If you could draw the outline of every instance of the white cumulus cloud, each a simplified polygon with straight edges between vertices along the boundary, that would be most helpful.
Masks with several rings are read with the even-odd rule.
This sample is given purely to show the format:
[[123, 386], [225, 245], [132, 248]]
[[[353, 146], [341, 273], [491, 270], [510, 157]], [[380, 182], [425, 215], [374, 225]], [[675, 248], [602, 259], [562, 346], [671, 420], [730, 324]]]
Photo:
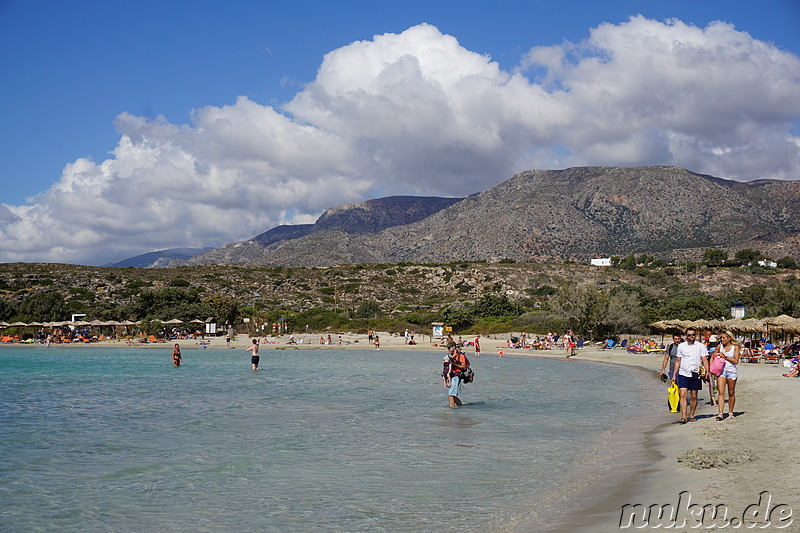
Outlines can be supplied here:
[[0, 260], [101, 263], [157, 249], [190, 246], [216, 246], [250, 237], [278, 224], [311, 222], [327, 207], [388, 194], [466, 195], [489, 187], [525, 168], [561, 168], [578, 165], [634, 165], [671, 164], [731, 179], [800, 178], [800, 149], [795, 131], [800, 122], [800, 58], [718, 21], [702, 29], [676, 20], [661, 22], [638, 16], [620, 24], [603, 24], [593, 29], [585, 42], [533, 47], [514, 71], [505, 71], [491, 58], [468, 50], [433, 26], [422, 24], [399, 34], [384, 34], [334, 50], [325, 56], [315, 79], [302, 88], [286, 106], [277, 109], [240, 96], [233, 105], [195, 109], [190, 125], [121, 113], [115, 121], [121, 138], [108, 159], [98, 162], [82, 159], [66, 165], [58, 182], [23, 205], [0, 205]]

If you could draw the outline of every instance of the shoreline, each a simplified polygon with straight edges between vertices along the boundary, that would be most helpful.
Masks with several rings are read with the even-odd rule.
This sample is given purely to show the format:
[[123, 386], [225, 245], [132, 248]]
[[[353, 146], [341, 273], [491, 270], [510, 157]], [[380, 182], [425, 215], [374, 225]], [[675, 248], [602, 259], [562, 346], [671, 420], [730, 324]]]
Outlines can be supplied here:
[[[623, 505], [679, 505], [680, 493], [687, 491], [693, 505], [726, 505], [729, 519], [743, 517], [744, 512], [760, 503], [762, 491], [772, 498], [760, 507], [776, 508], [782, 504], [794, 513], [792, 527], [783, 527], [784, 531], [796, 530], [800, 520], [800, 482], [794, 468], [800, 460], [800, 450], [795, 444], [800, 433], [791, 420], [793, 403], [800, 395], [800, 379], [780, 377], [786, 369], [781, 365], [740, 363], [735, 420], [715, 421], [716, 408], [709, 405], [707, 388], [699, 393], [697, 422], [681, 425], [676, 423], [679, 415], [666, 410], [666, 386], [655, 378], [661, 364], [662, 354], [630, 354], [621, 350], [599, 350], [593, 346], [578, 350], [575, 360], [624, 366], [654, 373], [652, 388], [664, 397], [664, 408], [648, 416], [634, 417], [609, 430], [605, 445], [616, 451], [615, 440], [633, 436], [633, 462], [616, 457], [594, 473], [598, 477], [590, 486], [578, 487], [572, 495], [576, 500], [562, 503], [549, 524], [535, 524], [535, 530], [547, 529], [555, 532], [598, 531], [619, 531]], [[277, 337], [278, 342], [261, 345], [262, 355], [272, 349], [374, 349], [364, 335], [342, 334], [343, 344], [338, 346], [338, 333], [331, 346], [308, 342], [319, 339], [320, 334], [299, 334], [294, 337], [305, 342], [289, 345], [287, 336]], [[55, 349], [110, 347], [169, 350], [176, 341], [185, 350], [202, 349], [199, 339], [182, 339], [144, 344], [105, 340], [100, 342], [51, 345]], [[538, 351], [504, 348], [505, 340], [482, 337], [483, 356], [496, 357], [500, 347], [509, 357], [530, 357], [565, 358], [560, 349]], [[380, 333], [382, 349], [440, 350], [429, 343], [420, 341], [414, 346], [405, 345], [403, 337]], [[231, 343], [231, 349], [243, 350], [252, 343], [251, 337], [239, 335]], [[225, 337], [210, 337], [208, 348], [225, 349]], [[29, 346], [44, 350], [43, 344], [9, 344], [14, 347]], [[686, 455], [684, 462], [677, 461], [680, 455]], [[773, 520], [779, 520], [779, 513], [773, 513]], [[475, 354], [467, 348], [468, 358]]]
[[[798, 380], [781, 376], [785, 368], [781, 365], [739, 363], [740, 382], [736, 390], [735, 419], [718, 422], [714, 417], [718, 410], [710, 405], [707, 389], [698, 393], [697, 422], [681, 425], [676, 422], [679, 415], [664, 409], [652, 415], [656, 422], [644, 434], [644, 453], [652, 459], [650, 464], [635, 465], [627, 474], [629, 482], [616, 485], [619, 491], [604, 495], [595, 491], [596, 500], [580, 506], [580, 512], [592, 518], [591, 522], [565, 518], [556, 531], [619, 531], [623, 506], [640, 504], [646, 508], [652, 505], [679, 507], [682, 493], [687, 504], [725, 506], [730, 527], [750, 509], [787, 506], [795, 516], [781, 523], [798, 525], [800, 483], [793, 468], [800, 459], [800, 452], [794, 444], [800, 431], [786, 420], [791, 416], [791, 407], [800, 393]], [[578, 355], [579, 359], [640, 368], [657, 373], [664, 355], [629, 354], [618, 351], [590, 349]], [[746, 523], [759, 529], [766, 526], [768, 515]], [[666, 404], [666, 386], [654, 378], [654, 387], [661, 389]], [[704, 528], [694, 528], [687, 513], [685, 531]], [[772, 513], [773, 527], [780, 518], [779, 513]], [[796, 527], [783, 527], [784, 531], [797, 531]], [[769, 503], [760, 494], [768, 491]]]

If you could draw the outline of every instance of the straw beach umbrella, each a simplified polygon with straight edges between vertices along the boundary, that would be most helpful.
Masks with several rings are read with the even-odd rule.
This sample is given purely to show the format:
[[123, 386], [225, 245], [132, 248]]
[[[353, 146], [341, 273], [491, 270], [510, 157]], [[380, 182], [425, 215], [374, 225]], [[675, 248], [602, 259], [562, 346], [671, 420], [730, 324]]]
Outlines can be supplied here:
[[784, 314], [777, 317], [768, 317], [763, 320], [763, 324], [771, 328], [775, 328], [780, 329], [787, 325], [794, 323], [796, 319], [790, 316]]
[[691, 321], [686, 325], [687, 329], [689, 327], [697, 329], [705, 329], [710, 327], [711, 321], [706, 319], [700, 319]]
[[666, 331], [668, 328], [669, 330], [668, 321], [662, 320], [650, 324], [650, 327], [657, 330], [662, 331]]
[[725, 321], [722, 325], [724, 329], [730, 331], [734, 333], [746, 332], [748, 327], [745, 319], [736, 318], [738, 319], [732, 319]]
[[784, 314], [776, 317], [767, 317], [762, 321], [766, 328], [769, 333], [784, 333], [786, 327], [794, 323], [795, 319], [794, 318]]
[[752, 318], [748, 319], [744, 319], [739, 327], [743, 327], [742, 331], [750, 333], [757, 333], [763, 331], [765, 327], [762, 320]]

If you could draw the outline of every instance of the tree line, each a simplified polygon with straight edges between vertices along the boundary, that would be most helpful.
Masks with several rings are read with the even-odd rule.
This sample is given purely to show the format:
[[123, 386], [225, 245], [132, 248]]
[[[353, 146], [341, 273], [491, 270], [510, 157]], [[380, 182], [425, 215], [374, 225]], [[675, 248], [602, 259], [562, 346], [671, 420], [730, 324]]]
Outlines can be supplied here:
[[[524, 297], [511, 298], [496, 291], [487, 291], [478, 297], [470, 299], [460, 293], [435, 309], [418, 309], [403, 305], [395, 307], [388, 301], [365, 300], [346, 306], [333, 307], [327, 306], [298, 309], [253, 302], [250, 306], [243, 306], [228, 297], [206, 294], [194, 288], [170, 287], [158, 290], [143, 290], [127, 305], [104, 302], [81, 303], [67, 300], [57, 291], [32, 292], [16, 303], [0, 299], [0, 321], [42, 322], [63, 321], [72, 313], [85, 312], [88, 320], [138, 320], [145, 321], [179, 319], [185, 322], [212, 317], [219, 324], [232, 324], [243, 330], [254, 329], [265, 323], [264, 331], [271, 332], [271, 324], [280, 321], [290, 325], [290, 331], [364, 331], [371, 329], [394, 332], [409, 328], [422, 332], [428, 331], [432, 322], [443, 322], [459, 333], [499, 333], [524, 330], [533, 333], [571, 329], [585, 338], [594, 339], [629, 333], [647, 333], [649, 323], [664, 319], [690, 320], [729, 317], [731, 302], [739, 302], [747, 308], [748, 316], [800, 315], [800, 280], [791, 274], [781, 282], [773, 282], [765, 275], [763, 284], [727, 289], [713, 296], [679, 274], [680, 266], [655, 266], [645, 258], [636, 257], [634, 270], [640, 277], [638, 283], [624, 283], [611, 287], [596, 286], [579, 280], [566, 280], [555, 286], [537, 285], [527, 288]], [[619, 261], [618, 268], [626, 268]]]

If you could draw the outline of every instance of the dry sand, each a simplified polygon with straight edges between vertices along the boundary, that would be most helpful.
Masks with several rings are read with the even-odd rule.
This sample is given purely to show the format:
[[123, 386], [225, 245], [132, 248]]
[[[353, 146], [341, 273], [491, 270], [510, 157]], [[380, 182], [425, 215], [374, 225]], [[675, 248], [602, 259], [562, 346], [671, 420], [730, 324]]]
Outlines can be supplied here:
[[[606, 492], [596, 490], [584, 500], [573, 503], [586, 518], [556, 529], [566, 531], [621, 531], [622, 506], [640, 504], [645, 507], [671, 504], [676, 507], [690, 495], [690, 504], [726, 506], [729, 525], [717, 529], [746, 529], [752, 522], [738, 528], [733, 527], [744, 515], [758, 522], [755, 530], [800, 531], [800, 445], [792, 407], [800, 396], [800, 379], [780, 376], [787, 370], [781, 365], [740, 363], [734, 420], [716, 421], [717, 408], [708, 405], [708, 391], [701, 391], [697, 415], [698, 421], [683, 425], [676, 423], [679, 415], [666, 412], [666, 408], [641, 425], [649, 464], [636, 464], [626, 479], [623, 473], [618, 487]], [[342, 346], [338, 345], [339, 334], [332, 334], [333, 346], [319, 345], [320, 334], [299, 334], [294, 337], [300, 344], [290, 344], [288, 336], [268, 337], [261, 351], [275, 349], [373, 349], [365, 335], [341, 334]], [[636, 367], [653, 372], [655, 387], [665, 387], [656, 378], [663, 355], [635, 355], [619, 350], [600, 351], [592, 346], [580, 350], [575, 359]], [[433, 350], [430, 336], [416, 333], [417, 346], [405, 346], [403, 337], [379, 332], [382, 349]], [[562, 350], [542, 351], [504, 349], [506, 356], [563, 357]], [[498, 338], [482, 338], [483, 356], [496, 356], [505, 341]], [[682, 513], [688, 520], [685, 527], [671, 527], [669, 531], [694, 531], [708, 529], [693, 522], [690, 515]], [[231, 344], [231, 349], [243, 349], [253, 341], [245, 335], [238, 335]], [[180, 340], [182, 349], [199, 348], [197, 340]], [[225, 337], [210, 338], [210, 347], [225, 347]], [[657, 525], [652, 516], [649, 522], [637, 524], [651, 530]], [[141, 346], [164, 349], [165, 344], [150, 344]], [[107, 346], [114, 341], [93, 344]], [[551, 529], [543, 526], [532, 531]], [[636, 530], [635, 524], [625, 529]]]

